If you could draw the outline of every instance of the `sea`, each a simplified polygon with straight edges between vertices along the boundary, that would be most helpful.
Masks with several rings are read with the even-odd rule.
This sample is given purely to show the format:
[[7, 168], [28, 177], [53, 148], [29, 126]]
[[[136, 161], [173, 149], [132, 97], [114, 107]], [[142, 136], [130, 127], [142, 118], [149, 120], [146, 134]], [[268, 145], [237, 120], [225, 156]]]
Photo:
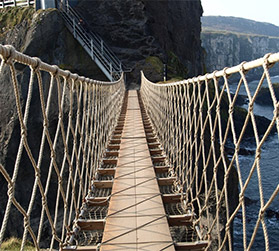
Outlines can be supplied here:
[[[260, 165], [261, 179], [263, 190], [264, 203], [268, 203], [267, 202], [277, 186], [279, 182], [279, 141], [278, 134], [276, 133], [269, 136], [262, 146]], [[246, 212], [246, 220], [247, 246], [249, 244], [257, 222], [260, 206], [259, 184], [257, 170], [255, 170], [245, 192], [246, 201], [247, 201], [245, 210]], [[265, 215], [265, 221], [269, 239], [269, 250], [274, 251], [279, 251], [279, 194], [268, 208], [269, 216]], [[240, 210], [237, 215], [234, 221], [234, 250], [243, 250], [243, 233], [242, 210]], [[255, 158], [254, 154], [250, 155], [240, 156], [240, 165], [242, 180], [244, 184], [249, 174]], [[256, 237], [250, 250], [266, 250], [264, 236], [261, 223], [259, 225], [256, 236]], [[264, 106], [255, 104], [253, 110], [254, 114], [266, 117], [271, 120], [273, 116], [273, 106]], [[256, 149], [254, 140], [247, 139], [243, 141], [242, 146], [243, 147], [249, 150], [254, 150]], [[259, 82], [260, 81], [249, 81], [249, 89], [252, 95], [254, 94]], [[271, 77], [272, 83], [279, 83], [279, 75], [277, 76]], [[234, 93], [238, 85], [233, 83], [230, 87], [230, 92]], [[244, 85], [240, 90], [239, 94], [243, 95], [247, 95]], [[263, 84], [264, 88], [268, 86], [266, 80]], [[247, 104], [244, 104], [242, 107], [247, 109]]]

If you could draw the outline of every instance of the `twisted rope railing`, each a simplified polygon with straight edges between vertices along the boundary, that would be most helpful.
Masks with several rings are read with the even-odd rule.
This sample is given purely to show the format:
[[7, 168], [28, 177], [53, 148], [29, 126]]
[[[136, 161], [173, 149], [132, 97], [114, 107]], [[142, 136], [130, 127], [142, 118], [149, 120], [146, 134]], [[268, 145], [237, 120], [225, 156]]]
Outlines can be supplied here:
[[[177, 177], [177, 184], [180, 188], [182, 194], [181, 198], [192, 211], [196, 213], [195, 225], [199, 228], [203, 239], [210, 240], [207, 250], [251, 250], [257, 237], [263, 243], [266, 250], [276, 250], [276, 244], [270, 247], [269, 240], [276, 232], [272, 232], [267, 222], [266, 211], [273, 204], [278, 210], [278, 197], [279, 189], [278, 180], [274, 183], [264, 180], [262, 174], [268, 170], [267, 164], [263, 164], [264, 159], [263, 146], [272, 135], [276, 139], [279, 129], [279, 105], [269, 73], [269, 68], [278, 67], [279, 53], [267, 55], [263, 58], [202, 76], [173, 83], [153, 83], [147, 80], [142, 73], [141, 94], [145, 107], [161, 144], [165, 151], [173, 170]], [[254, 111], [255, 102], [264, 83], [266, 84], [272, 100], [273, 116], [265, 127], [259, 120]], [[240, 151], [246, 141], [251, 141], [253, 138], [254, 152], [250, 156], [253, 160], [249, 165], [243, 163]], [[255, 90], [251, 91], [251, 86], [247, 79], [247, 73], [254, 68], [262, 69], [262, 77], [258, 82]], [[241, 90], [245, 92], [248, 104], [247, 112], [237, 106], [237, 100]], [[247, 199], [251, 195], [246, 191], [256, 184], [252, 190], [253, 198], [257, 198], [254, 207], [255, 212], [251, 215]], [[234, 238], [233, 228], [241, 229], [240, 237]], [[236, 81], [234, 94], [231, 93], [232, 81]], [[239, 220], [239, 226], [233, 223], [235, 218]], [[237, 248], [235, 242], [241, 242]], [[241, 121], [241, 114], [245, 115]]]
[[[82, 77], [43, 62], [38, 58], [32, 58], [16, 51], [13, 47], [0, 45], [1, 64], [0, 69], [0, 80], [8, 91], [12, 87], [16, 111], [13, 115], [19, 124], [20, 132], [17, 152], [15, 158], [14, 165], [10, 166], [0, 163], [0, 182], [2, 187], [6, 187], [7, 193], [6, 200], [0, 202], [5, 213], [0, 219], [0, 248], [5, 236], [7, 225], [11, 219], [16, 216], [10, 214], [13, 208], [17, 213], [17, 221], [21, 220], [20, 215], [23, 219], [22, 225], [23, 229], [21, 250], [24, 250], [26, 240], [32, 239], [37, 250], [43, 246], [52, 249], [61, 246], [67, 235], [71, 230], [73, 220], [78, 216], [81, 203], [87, 193], [96, 170], [99, 166], [108, 140], [116, 124], [120, 112], [125, 90], [123, 78], [116, 82], [101, 82]], [[26, 194], [24, 204], [18, 200], [16, 191], [18, 185], [25, 178], [18, 175], [28, 168], [33, 184], [32, 189], [20, 192]], [[30, 76], [29, 81], [20, 81], [19, 76], [23, 67], [25, 67], [25, 75]], [[34, 132], [29, 129], [36, 118], [41, 121], [40, 126]], [[39, 144], [30, 146], [30, 136], [34, 134], [38, 137]], [[48, 243], [43, 233], [47, 228], [52, 234]], [[4, 75], [10, 77], [8, 83]], [[38, 104], [31, 103], [38, 99]], [[23, 91], [27, 89], [25, 97]]]

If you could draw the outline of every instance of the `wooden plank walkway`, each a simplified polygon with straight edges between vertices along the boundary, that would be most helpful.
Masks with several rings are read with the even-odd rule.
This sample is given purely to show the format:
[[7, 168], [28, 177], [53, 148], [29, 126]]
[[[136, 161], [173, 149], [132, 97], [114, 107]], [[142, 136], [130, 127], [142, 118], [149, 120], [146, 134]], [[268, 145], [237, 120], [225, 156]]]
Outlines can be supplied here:
[[136, 91], [129, 91], [127, 112], [122, 137], [118, 162], [116, 170], [108, 212], [101, 246], [101, 250], [175, 250], [170, 232], [169, 227], [156, 177], [149, 152], [143, 125], [142, 118]]

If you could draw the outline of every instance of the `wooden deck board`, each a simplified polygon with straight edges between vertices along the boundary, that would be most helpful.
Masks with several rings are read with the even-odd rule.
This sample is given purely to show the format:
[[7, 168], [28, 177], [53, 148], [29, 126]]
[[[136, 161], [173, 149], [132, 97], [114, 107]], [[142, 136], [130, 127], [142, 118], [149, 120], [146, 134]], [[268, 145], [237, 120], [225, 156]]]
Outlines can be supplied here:
[[101, 250], [175, 250], [169, 230], [168, 223], [165, 213], [155, 173], [148, 148], [136, 91], [130, 91], [129, 94], [127, 112], [121, 142], [117, 167], [115, 173], [115, 177], [105, 227], [104, 234], [101, 246]]

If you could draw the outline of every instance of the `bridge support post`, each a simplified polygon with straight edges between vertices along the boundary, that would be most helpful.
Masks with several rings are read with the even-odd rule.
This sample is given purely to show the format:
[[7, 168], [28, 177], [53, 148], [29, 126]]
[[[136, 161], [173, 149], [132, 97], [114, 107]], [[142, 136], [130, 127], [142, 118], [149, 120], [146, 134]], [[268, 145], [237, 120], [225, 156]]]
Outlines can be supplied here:
[[163, 75], [163, 81], [166, 81], [167, 79], [167, 65], [168, 64], [164, 63], [163, 69], [163, 73], [164, 77]]

